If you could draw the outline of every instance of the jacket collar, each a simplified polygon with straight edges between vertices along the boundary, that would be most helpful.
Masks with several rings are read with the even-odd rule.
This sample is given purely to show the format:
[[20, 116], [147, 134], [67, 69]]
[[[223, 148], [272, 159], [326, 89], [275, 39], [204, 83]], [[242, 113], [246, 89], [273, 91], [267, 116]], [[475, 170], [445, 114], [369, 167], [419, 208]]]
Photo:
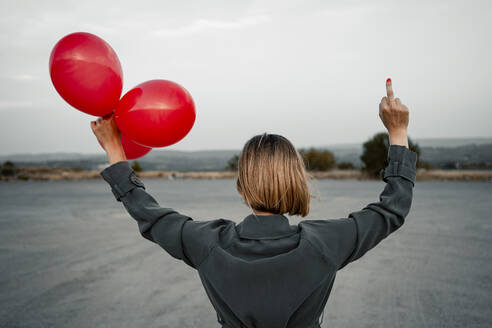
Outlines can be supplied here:
[[244, 220], [236, 226], [236, 230], [241, 238], [250, 239], [275, 239], [289, 236], [298, 232], [298, 226], [291, 226], [287, 217], [281, 214], [261, 215], [250, 214], [244, 218]]

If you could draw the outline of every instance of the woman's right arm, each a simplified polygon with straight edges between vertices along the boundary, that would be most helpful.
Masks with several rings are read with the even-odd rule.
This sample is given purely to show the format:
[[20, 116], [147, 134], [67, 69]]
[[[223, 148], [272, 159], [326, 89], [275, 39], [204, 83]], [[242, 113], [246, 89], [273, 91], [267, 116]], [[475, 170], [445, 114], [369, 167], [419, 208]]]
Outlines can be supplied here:
[[359, 258], [393, 232], [403, 225], [404, 221], [410, 210], [416, 177], [416, 170], [417, 154], [408, 148], [407, 128], [409, 119], [409, 113], [407, 108], [398, 98], [394, 98], [391, 81], [389, 78], [386, 83], [387, 96], [382, 98], [379, 108], [379, 115], [389, 134], [390, 147], [388, 153], [388, 166], [381, 171], [381, 177], [386, 184], [379, 196], [379, 201], [368, 204], [361, 210], [350, 213], [348, 218], [353, 220], [355, 231], [355, 241], [349, 255], [339, 263], [339, 269]]
[[391, 144], [387, 156], [389, 164], [381, 172], [381, 178], [386, 184], [379, 196], [379, 201], [370, 203], [360, 210], [352, 212], [347, 217], [338, 219], [306, 220], [301, 222], [308, 232], [312, 244], [317, 246], [324, 257], [339, 270], [349, 263], [358, 259], [392, 233], [402, 226], [411, 206], [416, 175], [416, 168], [417, 154], [403, 145]]
[[356, 260], [362, 256], [390, 234], [402, 226], [410, 210], [413, 196], [413, 188], [415, 183], [417, 154], [404, 146], [394, 144], [390, 146], [388, 154], [388, 165], [385, 169], [381, 171], [381, 177], [387, 183], [379, 196], [379, 201], [368, 204], [361, 210], [349, 213], [348, 220], [353, 220], [352, 237], [347, 239], [353, 241], [344, 248], [348, 251], [339, 263], [339, 270], [351, 262]]

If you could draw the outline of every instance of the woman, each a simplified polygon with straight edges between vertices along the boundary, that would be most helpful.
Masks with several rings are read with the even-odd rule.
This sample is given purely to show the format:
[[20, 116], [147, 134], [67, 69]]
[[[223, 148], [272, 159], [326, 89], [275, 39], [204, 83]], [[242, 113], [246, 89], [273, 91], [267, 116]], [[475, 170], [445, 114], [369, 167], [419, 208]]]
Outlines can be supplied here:
[[308, 214], [310, 197], [304, 164], [299, 154], [291, 143], [282, 136], [267, 133], [253, 137], [245, 145], [240, 157], [238, 167], [237, 190], [252, 212], [239, 224], [224, 218], [208, 221], [198, 221], [167, 207], [160, 207], [154, 198], [145, 191], [145, 187], [126, 161], [116, 126], [111, 118], [91, 122], [92, 130], [106, 150], [110, 165], [101, 172], [103, 179], [108, 182], [116, 198], [136, 221], [143, 237], [158, 244], [171, 255], [198, 270], [201, 281], [223, 327], [283, 327], [320, 327], [319, 320], [333, 285], [337, 271], [359, 258], [402, 225], [410, 209], [415, 181], [417, 154], [409, 149], [407, 136], [408, 110], [393, 94], [390, 78], [386, 81], [387, 96], [382, 98], [378, 113], [389, 134], [388, 166], [381, 172], [381, 178], [386, 184], [379, 197], [380, 201], [371, 203], [361, 210], [350, 213], [347, 218], [310, 220], [303, 220], [297, 225], [290, 225], [285, 213], [304, 217]]

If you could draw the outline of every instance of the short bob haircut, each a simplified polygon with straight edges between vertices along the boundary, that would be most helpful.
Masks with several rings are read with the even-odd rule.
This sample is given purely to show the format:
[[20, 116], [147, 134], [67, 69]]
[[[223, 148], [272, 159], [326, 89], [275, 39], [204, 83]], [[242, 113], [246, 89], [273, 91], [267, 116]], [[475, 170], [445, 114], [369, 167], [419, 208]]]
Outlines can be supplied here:
[[276, 134], [265, 133], [257, 135], [246, 142], [239, 158], [237, 181], [237, 191], [252, 210], [281, 214], [298, 215], [305, 217], [309, 213], [311, 196], [309, 192], [308, 181], [311, 177], [306, 171], [303, 159], [291, 142], [284, 137]]

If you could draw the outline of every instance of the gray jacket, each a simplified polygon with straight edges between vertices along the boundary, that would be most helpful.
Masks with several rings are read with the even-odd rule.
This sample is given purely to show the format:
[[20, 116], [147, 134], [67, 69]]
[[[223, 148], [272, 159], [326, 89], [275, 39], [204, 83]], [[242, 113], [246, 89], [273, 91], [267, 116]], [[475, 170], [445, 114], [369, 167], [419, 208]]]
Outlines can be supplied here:
[[136, 221], [142, 237], [158, 244], [173, 257], [181, 260], [198, 271], [201, 281], [223, 327], [276, 328], [305, 327], [320, 327], [319, 321], [333, 285], [337, 271], [359, 258], [402, 225], [410, 209], [416, 176], [417, 154], [403, 146], [391, 145], [388, 154], [388, 166], [381, 171], [381, 178], [386, 184], [377, 202], [370, 203], [362, 209], [351, 213], [345, 218], [309, 220], [303, 220], [297, 225], [290, 225], [287, 217], [279, 214], [257, 216], [251, 213], [239, 224], [224, 218], [207, 221], [194, 220], [170, 207], [161, 207], [153, 197], [145, 191], [145, 186], [126, 161], [118, 162], [104, 169], [100, 174], [109, 184], [114, 195]]

